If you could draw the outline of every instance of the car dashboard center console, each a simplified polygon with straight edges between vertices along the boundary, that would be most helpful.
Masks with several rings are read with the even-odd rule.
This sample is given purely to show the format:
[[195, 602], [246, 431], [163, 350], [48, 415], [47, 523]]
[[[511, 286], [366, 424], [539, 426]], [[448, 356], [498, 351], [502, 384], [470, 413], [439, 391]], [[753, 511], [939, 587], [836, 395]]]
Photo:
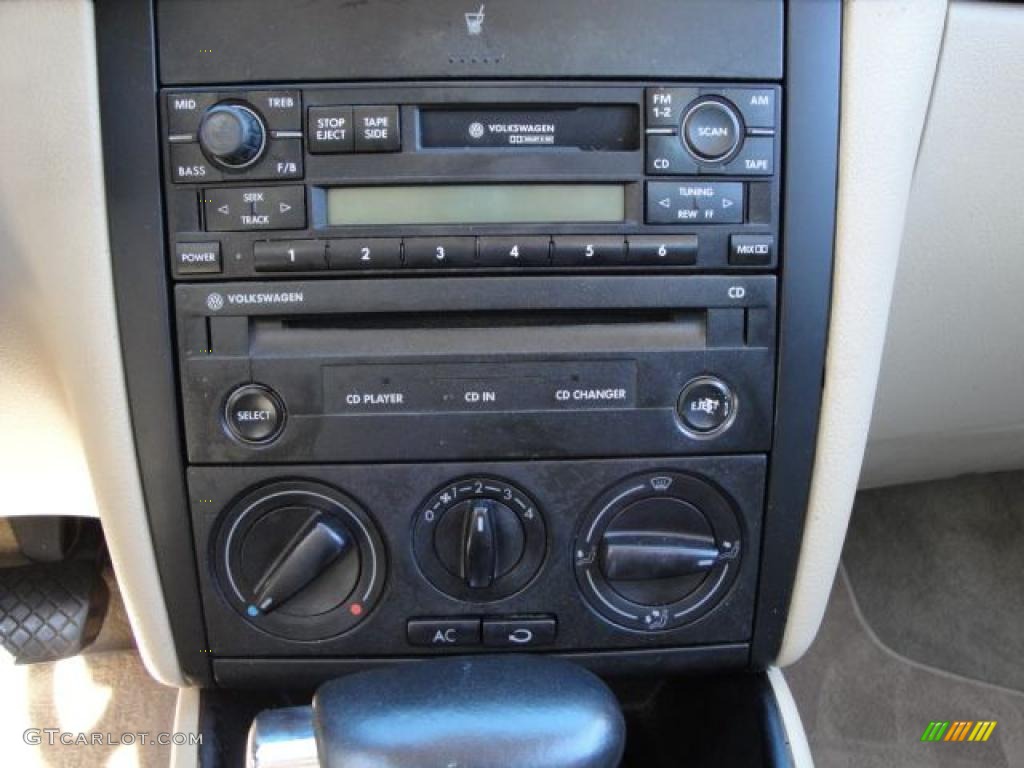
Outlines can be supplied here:
[[761, 667], [772, 661], [781, 637], [807, 497], [820, 399], [830, 278], [836, 159], [838, 21], [822, 4], [650, 2], [638, 10], [616, 2], [388, 3], [312, 3], [281, 14], [275, 5], [165, 2], [115, 18], [104, 35], [144, 36], [149, 48], [101, 43], [101, 66], [137, 66], [138, 81], [103, 95], [112, 245], [128, 385], [153, 536], [179, 658], [190, 677], [229, 686], [318, 681], [342, 671], [396, 659], [523, 650], [568, 655], [604, 671]]

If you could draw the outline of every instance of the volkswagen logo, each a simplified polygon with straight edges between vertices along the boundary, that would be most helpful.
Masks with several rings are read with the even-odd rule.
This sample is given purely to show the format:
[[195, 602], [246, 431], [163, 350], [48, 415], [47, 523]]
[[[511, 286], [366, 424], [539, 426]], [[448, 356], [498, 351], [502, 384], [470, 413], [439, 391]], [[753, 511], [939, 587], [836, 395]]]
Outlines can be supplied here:
[[224, 305], [224, 299], [222, 295], [218, 293], [212, 293], [207, 296], [206, 304], [209, 310], [214, 311], [220, 310]]

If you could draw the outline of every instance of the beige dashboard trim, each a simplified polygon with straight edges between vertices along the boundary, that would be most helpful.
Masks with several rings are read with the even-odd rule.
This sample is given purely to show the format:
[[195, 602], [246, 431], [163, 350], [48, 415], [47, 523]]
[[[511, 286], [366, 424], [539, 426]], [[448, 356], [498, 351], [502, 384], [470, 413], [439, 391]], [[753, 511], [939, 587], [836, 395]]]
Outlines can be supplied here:
[[[151, 675], [167, 685], [183, 684], [156, 565], [141, 485], [128, 408], [115, 306], [105, 204], [93, 4], [87, 0], [6, 0], [0, 3], [0, 87], [4, 100], [0, 114], [0, 133], [5, 144], [0, 186], [0, 402], [8, 403], [0, 413], [0, 443], [22, 456], [18, 465], [1, 470], [8, 508], [36, 514], [99, 515], [140, 652]], [[33, 439], [58, 451], [34, 450]]]
[[792, 664], [806, 651], [818, 631], [838, 566], [866, 444], [912, 179], [939, 55], [946, 16], [946, 0], [847, 0], [844, 6], [838, 206], [833, 293], [822, 409], [809, 505], [793, 595], [778, 665]]

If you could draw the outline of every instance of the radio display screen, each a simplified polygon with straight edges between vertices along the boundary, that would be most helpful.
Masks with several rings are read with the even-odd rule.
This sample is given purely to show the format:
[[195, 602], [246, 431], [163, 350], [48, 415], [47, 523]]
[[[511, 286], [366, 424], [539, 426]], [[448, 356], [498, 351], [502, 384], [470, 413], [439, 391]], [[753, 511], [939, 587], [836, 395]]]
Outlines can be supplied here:
[[470, 185], [417, 185], [362, 187], [335, 187], [327, 189], [327, 226], [449, 224], [606, 223], [622, 223], [625, 219], [625, 186], [620, 184], [474, 184]]

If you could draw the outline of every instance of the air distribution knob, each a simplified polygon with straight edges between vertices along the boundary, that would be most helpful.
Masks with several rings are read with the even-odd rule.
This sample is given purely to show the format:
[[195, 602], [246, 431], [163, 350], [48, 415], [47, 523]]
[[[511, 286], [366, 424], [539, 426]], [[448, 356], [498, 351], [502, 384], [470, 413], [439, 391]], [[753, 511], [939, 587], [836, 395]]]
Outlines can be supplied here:
[[266, 129], [260, 117], [249, 107], [239, 104], [218, 104], [207, 110], [201, 122], [199, 130], [199, 143], [206, 154], [217, 163], [228, 168], [243, 168], [255, 162], [262, 155], [266, 142]]

